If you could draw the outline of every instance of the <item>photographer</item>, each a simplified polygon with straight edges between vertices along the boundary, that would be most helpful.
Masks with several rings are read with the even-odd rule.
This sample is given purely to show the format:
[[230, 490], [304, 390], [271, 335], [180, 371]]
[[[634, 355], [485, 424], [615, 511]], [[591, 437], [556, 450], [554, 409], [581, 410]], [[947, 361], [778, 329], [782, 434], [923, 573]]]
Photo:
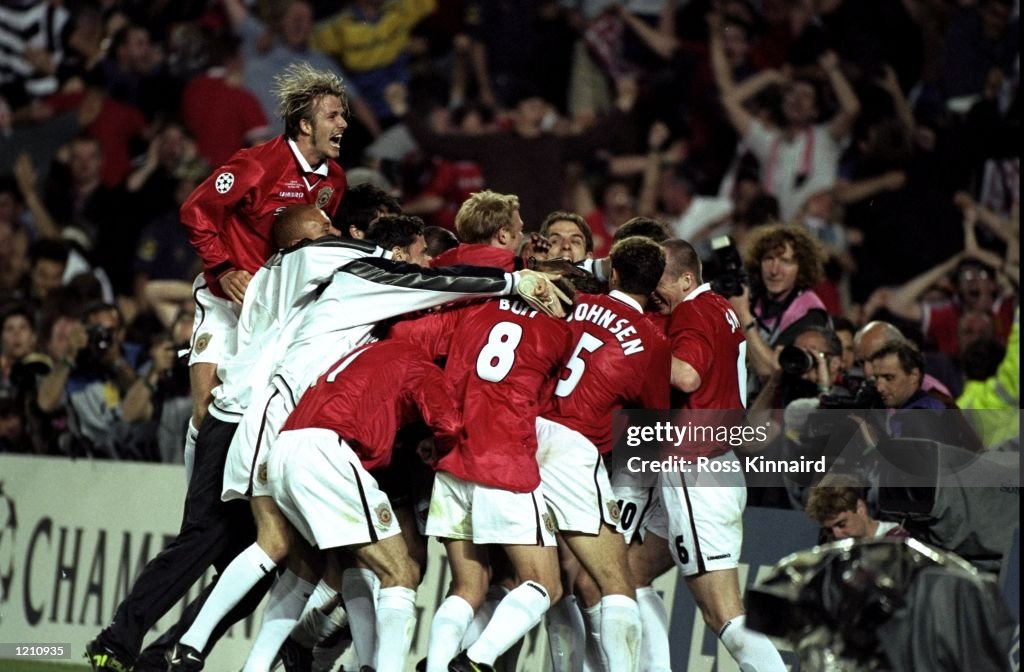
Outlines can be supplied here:
[[95, 302], [85, 308], [81, 322], [70, 329], [63, 354], [40, 384], [37, 397], [39, 409], [45, 413], [52, 413], [63, 407], [67, 411], [71, 442], [68, 451], [73, 455], [84, 454], [97, 457], [137, 459], [141, 457], [146, 435], [144, 428], [125, 419], [123, 403], [128, 392], [139, 379], [129, 360], [134, 360], [132, 349], [124, 345], [124, 328], [121, 315], [115, 305]]
[[792, 345], [786, 346], [779, 351], [778, 358], [780, 368], [772, 373], [752, 406], [753, 409], [785, 408], [789, 403], [797, 399], [815, 398], [820, 395], [849, 396], [850, 392], [839, 384], [846, 373], [842, 357], [843, 345], [835, 332], [826, 327], [808, 326], [797, 333]]
[[748, 364], [762, 381], [780, 368], [777, 352], [780, 346], [791, 345], [799, 332], [809, 326], [827, 327], [830, 323], [824, 304], [811, 288], [822, 280], [825, 255], [823, 249], [803, 228], [793, 225], [772, 225], [757, 228], [749, 235], [745, 263], [752, 282], [740, 295], [729, 298], [740, 320], [747, 342]]

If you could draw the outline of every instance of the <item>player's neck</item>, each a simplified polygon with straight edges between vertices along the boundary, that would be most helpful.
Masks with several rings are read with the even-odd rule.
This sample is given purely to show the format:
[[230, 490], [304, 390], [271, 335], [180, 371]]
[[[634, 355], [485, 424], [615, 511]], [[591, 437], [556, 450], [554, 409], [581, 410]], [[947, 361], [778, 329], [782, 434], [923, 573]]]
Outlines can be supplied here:
[[649, 298], [647, 295], [635, 294], [624, 292], [620, 289], [616, 291], [618, 291], [637, 302], [640, 306], [642, 311], [646, 309], [649, 302]]
[[307, 138], [300, 136], [295, 142], [296, 147], [311, 169], [316, 170], [326, 159], [321, 152], [317, 150]]

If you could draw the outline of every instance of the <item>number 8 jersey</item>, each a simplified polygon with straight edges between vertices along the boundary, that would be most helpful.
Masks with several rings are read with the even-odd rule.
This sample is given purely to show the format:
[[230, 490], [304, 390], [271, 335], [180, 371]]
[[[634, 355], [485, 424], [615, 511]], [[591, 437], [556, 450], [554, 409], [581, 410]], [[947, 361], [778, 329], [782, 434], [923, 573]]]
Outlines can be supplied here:
[[458, 447], [438, 462], [437, 469], [448, 472], [463, 480], [514, 492], [532, 492], [540, 485], [540, 474], [537, 462], [536, 418], [549, 406], [557, 377], [571, 353], [574, 341], [568, 324], [535, 311], [522, 301], [511, 299], [494, 299], [482, 304], [448, 311], [396, 324], [390, 333], [395, 337], [407, 339], [424, 347], [435, 358], [446, 356], [445, 375], [455, 391], [456, 403], [463, 415], [464, 435]]

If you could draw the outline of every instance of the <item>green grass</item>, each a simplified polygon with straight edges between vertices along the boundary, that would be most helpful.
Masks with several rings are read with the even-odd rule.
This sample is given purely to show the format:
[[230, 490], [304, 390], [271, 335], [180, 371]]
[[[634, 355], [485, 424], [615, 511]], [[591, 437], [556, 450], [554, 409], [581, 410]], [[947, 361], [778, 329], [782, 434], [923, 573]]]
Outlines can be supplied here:
[[61, 662], [44, 662], [13, 660], [0, 660], [0, 671], [5, 672], [82, 672], [90, 668], [86, 665], [71, 661]]

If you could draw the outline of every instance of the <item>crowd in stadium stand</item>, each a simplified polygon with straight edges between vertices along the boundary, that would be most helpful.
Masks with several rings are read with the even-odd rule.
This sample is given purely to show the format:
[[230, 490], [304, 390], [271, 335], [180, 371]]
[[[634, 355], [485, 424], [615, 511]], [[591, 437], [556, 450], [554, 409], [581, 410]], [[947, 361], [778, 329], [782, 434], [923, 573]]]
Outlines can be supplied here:
[[[731, 235], [752, 274], [753, 292], [732, 299], [748, 342], [748, 403], [776, 409], [800, 393], [780, 392], [779, 346], [794, 344], [829, 357], [804, 379], [825, 392], [864, 359], [854, 353], [863, 325], [882, 320], [921, 357], [924, 389], [950, 407], [1018, 407], [1015, 313], [1019, 287], [1019, 67], [1017, 3], [1010, 0], [653, 0], [641, 1], [216, 0], [167, 3], [16, 0], [0, 5], [0, 308], [0, 452], [178, 462], [190, 408], [187, 367], [179, 352], [188, 349], [194, 310], [191, 282], [202, 267], [179, 220], [179, 208], [194, 188], [238, 149], [270, 140], [284, 131], [270, 92], [274, 78], [296, 61], [336, 71], [347, 85], [348, 124], [339, 158], [351, 185], [369, 181], [430, 225], [454, 230], [455, 214], [466, 197], [485, 188], [518, 196], [526, 232], [536, 231], [550, 212], [581, 215], [592, 233], [592, 257], [606, 256], [616, 229], [632, 217], [650, 217], [697, 248], [712, 279], [719, 269], [711, 240]], [[776, 283], [789, 283], [785, 303], [769, 298]], [[779, 267], [797, 264], [792, 280]]]

